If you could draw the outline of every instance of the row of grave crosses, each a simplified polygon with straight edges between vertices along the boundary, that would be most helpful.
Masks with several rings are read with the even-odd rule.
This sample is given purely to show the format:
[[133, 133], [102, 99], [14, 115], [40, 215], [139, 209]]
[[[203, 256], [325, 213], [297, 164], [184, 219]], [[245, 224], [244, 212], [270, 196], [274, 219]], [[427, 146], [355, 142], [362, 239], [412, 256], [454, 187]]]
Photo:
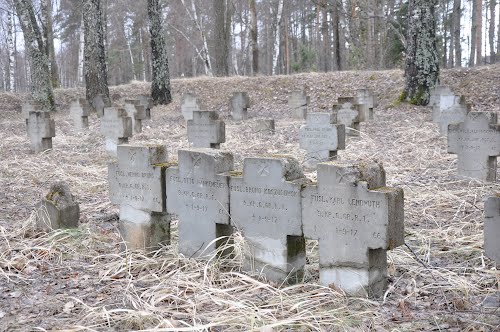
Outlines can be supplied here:
[[294, 282], [302, 279], [306, 258], [305, 239], [319, 240], [320, 282], [325, 285], [334, 284], [351, 294], [367, 294], [380, 295], [385, 287], [387, 272], [386, 251], [403, 244], [403, 190], [386, 187], [385, 173], [381, 164], [369, 162], [358, 164], [334, 162], [318, 164], [318, 182], [313, 184], [305, 178], [296, 159], [288, 156], [265, 156], [245, 159], [242, 173], [234, 171], [232, 154], [218, 150], [204, 148], [178, 150], [178, 165], [168, 163], [166, 146], [144, 146], [118, 145], [118, 161], [109, 165], [109, 190], [111, 201], [120, 205], [120, 230], [127, 248], [150, 248], [170, 241], [170, 217], [175, 214], [179, 221], [179, 253], [189, 257], [203, 257], [211, 255], [226, 242], [234, 229], [241, 231], [249, 248], [245, 255], [244, 270], [265, 275], [268, 280]]
[[466, 177], [473, 178], [485, 181], [496, 181], [497, 165], [497, 157], [500, 156], [500, 125], [498, 122], [498, 114], [494, 112], [471, 112], [471, 105], [465, 103], [465, 96], [456, 96], [448, 86], [437, 85], [431, 93], [430, 104], [432, 107], [432, 121], [438, 124], [441, 135], [447, 136], [448, 146], [448, 153], [457, 155], [457, 165], [458, 175]]
[[[123, 106], [117, 105], [112, 105], [110, 99], [99, 94], [93, 100], [92, 105], [96, 112], [98, 117], [100, 117], [101, 132], [106, 138], [106, 150], [112, 155], [116, 155], [116, 145], [121, 144], [128, 143], [128, 138], [134, 133], [140, 133], [142, 130], [142, 121], [150, 118], [151, 98], [142, 95], [135, 99], [127, 99]], [[31, 148], [33, 152], [38, 153], [52, 148], [52, 138], [55, 137], [55, 124], [50, 113], [45, 110], [41, 104], [34, 102], [27, 102], [22, 105], [22, 112], [25, 118], [28, 135], [31, 143]], [[84, 98], [79, 98], [71, 103], [69, 111], [70, 116], [77, 131], [82, 131], [88, 128], [89, 124], [88, 119], [91, 107]]]

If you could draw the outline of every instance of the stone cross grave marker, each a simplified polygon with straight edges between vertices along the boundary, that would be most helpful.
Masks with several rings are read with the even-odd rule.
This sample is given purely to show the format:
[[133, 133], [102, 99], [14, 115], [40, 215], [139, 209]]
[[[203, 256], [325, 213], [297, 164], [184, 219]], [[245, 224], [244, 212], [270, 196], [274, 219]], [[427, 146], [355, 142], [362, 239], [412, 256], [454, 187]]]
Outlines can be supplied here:
[[198, 99], [198, 98], [195, 94], [191, 93], [186, 93], [182, 95], [181, 106], [181, 112], [185, 120], [188, 121], [193, 119], [193, 112], [200, 111], [201, 111], [201, 104]]
[[248, 119], [248, 109], [250, 106], [250, 101], [247, 92], [234, 92], [231, 98], [230, 102], [231, 116], [233, 120], [240, 121]]
[[345, 127], [345, 131], [346, 135], [351, 136], [360, 136], [360, 122], [364, 120], [363, 116], [360, 111], [359, 105], [355, 104], [355, 99], [352, 97], [338, 97], [338, 104], [333, 106], [335, 116], [338, 124], [343, 124]]
[[374, 118], [374, 109], [376, 106], [376, 101], [372, 91], [368, 89], [364, 88], [363, 89], [359, 89], [356, 91], [357, 97], [356, 96], [357, 102], [360, 106], [360, 111], [363, 112], [362, 118], [366, 121], [375, 119]]
[[458, 174], [462, 176], [479, 179], [485, 181], [495, 181], [497, 169], [497, 158], [500, 154], [500, 126], [497, 122], [497, 114], [492, 112], [471, 112], [467, 114], [464, 122], [456, 124], [450, 124], [448, 128], [448, 153], [457, 154], [457, 160]]
[[45, 112], [43, 105], [43, 104], [33, 101], [27, 101], [23, 103], [21, 107], [22, 109], [21, 111], [25, 120], [26, 124], [27, 125], [28, 125], [29, 113], [32, 112]]
[[302, 209], [304, 234], [306, 238], [319, 240], [320, 274], [320, 282], [324, 285], [334, 285], [353, 295], [381, 295], [386, 284], [387, 268], [386, 250], [394, 248], [404, 243], [404, 230], [403, 193], [401, 189], [385, 187], [385, 173], [381, 165], [374, 163], [365, 163], [357, 165], [335, 162], [318, 164], [318, 179], [316, 185], [307, 186], [302, 193]]
[[132, 136], [132, 121], [130, 117], [128, 117], [124, 109], [113, 107], [106, 107], [104, 110], [104, 116], [101, 118], [100, 127], [101, 134], [105, 136], [106, 150], [111, 156], [117, 156], [117, 145], [128, 143], [128, 138]]
[[125, 99], [125, 110], [132, 121], [132, 127], [134, 133], [138, 133], [142, 132], [142, 121], [150, 119], [150, 113], [141, 102], [139, 99]]
[[29, 116], [27, 126], [27, 131], [31, 144], [31, 148], [32, 152], [37, 153], [42, 152], [49, 149], [52, 149], [52, 138], [55, 137], [55, 123], [53, 119], [51, 119], [49, 112], [31, 111], [33, 112], [29, 112]]
[[164, 181], [167, 167], [168, 168], [166, 147], [161, 145], [145, 146], [120, 145], [117, 149], [117, 162], [108, 164], [109, 193], [111, 202], [120, 205], [120, 223], [119, 228], [125, 244], [128, 249], [142, 249], [155, 247], [160, 243], [168, 243], [170, 239], [170, 215], [166, 213], [166, 194]]
[[[206, 148], [178, 150], [178, 167], [172, 167], [167, 170], [166, 178], [167, 198], [167, 212], [178, 214], [179, 222], [179, 252], [187, 257], [210, 256], [216, 248], [227, 241], [232, 232], [229, 215], [229, 174], [220, 174], [233, 170], [233, 156], [229, 153]], [[223, 237], [220, 241], [215, 239]]]
[[465, 103], [465, 98], [462, 96], [456, 104], [451, 105], [451, 106], [440, 111], [438, 116], [439, 120], [438, 122], [440, 133], [441, 135], [446, 136], [448, 132], [448, 125], [450, 124], [463, 122], [471, 109], [471, 105]]
[[453, 106], [464, 102], [461, 96], [457, 96], [449, 87], [445, 86], [440, 86], [435, 89], [435, 93], [431, 94], [429, 106], [432, 106], [432, 122], [439, 124], [441, 112]]
[[75, 200], [70, 190], [68, 185], [63, 182], [56, 182], [51, 185], [49, 193], [38, 203], [35, 208], [36, 212], [35, 227], [43, 231], [50, 231], [63, 228], [78, 228], [80, 213], [79, 205]]
[[496, 264], [500, 265], [500, 241], [498, 240], [500, 237], [500, 192], [494, 196], [487, 198], [485, 205], [484, 237], [484, 244], [486, 255], [496, 262]]
[[72, 118], [73, 124], [77, 131], [80, 131], [84, 129], [88, 128], [89, 124], [88, 122], [89, 110], [89, 106], [85, 99], [81, 98], [72, 102], [70, 106], [70, 117]]
[[219, 149], [220, 147], [220, 143], [225, 143], [225, 125], [224, 121], [218, 119], [218, 114], [214, 111], [197, 111], [193, 113], [193, 119], [187, 121], [187, 127], [188, 141], [196, 148], [210, 148]]
[[109, 98], [102, 95], [103, 94], [97, 94], [92, 101], [92, 105], [97, 114], [98, 117], [100, 118], [104, 116], [104, 109], [108, 107], [112, 107], [112, 103], [110, 99]]
[[294, 118], [305, 119], [306, 117], [308, 105], [310, 101], [310, 97], [306, 95], [307, 94], [303, 91], [293, 91], [290, 96], [288, 101], [288, 105], [292, 112], [292, 115]]
[[153, 102], [151, 97], [147, 95], [140, 95], [136, 98], [140, 100], [140, 105], [144, 106], [145, 111], [146, 113], [147, 119], [151, 119], [151, 110], [153, 107]]
[[305, 260], [305, 242], [302, 231], [301, 204], [300, 194], [303, 175], [297, 160], [287, 156], [272, 156], [274, 157], [245, 158], [243, 175], [231, 177], [230, 186], [230, 207], [232, 223], [240, 230], [244, 236], [250, 252], [245, 254], [244, 269], [248, 271], [254, 271], [265, 274], [267, 279], [279, 282], [286, 280], [290, 282], [295, 282], [302, 279]]
[[326, 113], [307, 113], [307, 123], [301, 126], [300, 129], [299, 144], [300, 148], [306, 150], [307, 154], [305, 158], [305, 164], [307, 167], [314, 168], [318, 162], [327, 161], [336, 158], [337, 154], [337, 150], [345, 149], [345, 126], [341, 124], [335, 124], [336, 120], [334, 114]]

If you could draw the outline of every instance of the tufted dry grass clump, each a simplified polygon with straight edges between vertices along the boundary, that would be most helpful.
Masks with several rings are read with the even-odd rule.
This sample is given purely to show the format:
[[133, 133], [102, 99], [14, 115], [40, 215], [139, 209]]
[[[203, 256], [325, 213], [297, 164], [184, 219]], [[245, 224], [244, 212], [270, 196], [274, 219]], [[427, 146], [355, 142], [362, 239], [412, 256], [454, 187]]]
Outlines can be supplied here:
[[[233, 236], [232, 257], [215, 256], [205, 260], [180, 256], [177, 252], [177, 221], [172, 224], [172, 242], [151, 253], [134, 251], [120, 252], [117, 207], [110, 204], [107, 191], [107, 163], [113, 160], [106, 155], [96, 116], [91, 117], [89, 131], [75, 132], [63, 105], [56, 115], [56, 135], [52, 150], [36, 155], [30, 153], [23, 120], [19, 112], [22, 95], [0, 95], [4, 111], [0, 115], [0, 324], [1, 331], [353, 331], [433, 330], [438, 331], [494, 331], [500, 329], [500, 275], [494, 264], [483, 254], [483, 199], [500, 191], [500, 173], [493, 184], [456, 176], [456, 156], [447, 154], [447, 143], [431, 120], [430, 110], [396, 102], [404, 80], [400, 71], [381, 72], [351, 72], [251, 78], [206, 78], [173, 80], [174, 102], [170, 105], [152, 109], [153, 120], [144, 122], [144, 132], [131, 138], [132, 144], [166, 144], [171, 161], [175, 159], [177, 150], [188, 147], [185, 124], [178, 108], [182, 91], [193, 91], [200, 95], [206, 109], [218, 110], [226, 123], [226, 141], [221, 148], [234, 153], [237, 168], [241, 170], [243, 157], [267, 154], [289, 154], [304, 162], [305, 152], [298, 148], [298, 129], [303, 122], [289, 118], [286, 100], [292, 90], [303, 87], [310, 94], [313, 110], [327, 110], [337, 98], [363, 86], [371, 87], [379, 98], [376, 120], [362, 124], [360, 137], [348, 138], [346, 149], [339, 152], [339, 159], [357, 162], [368, 159], [382, 161], [387, 174], [387, 185], [402, 187], [405, 193], [405, 245], [389, 252], [389, 287], [381, 299], [350, 298], [334, 285], [319, 286], [318, 242], [308, 240], [305, 282], [297, 285], [281, 285], [266, 281], [264, 276], [241, 271], [245, 240], [237, 231]], [[67, 182], [81, 207], [81, 226], [77, 229], [38, 233], [33, 228], [33, 208], [52, 183], [61, 180]], [[480, 81], [485, 71], [491, 77], [500, 77], [500, 66], [482, 69], [444, 71], [444, 82], [463, 92], [476, 109], [499, 111], [499, 95], [493, 94], [499, 80]], [[247, 90], [253, 103], [250, 120], [238, 124], [228, 118], [228, 97], [236, 90]], [[113, 87], [111, 91], [116, 101], [147, 92], [148, 85], [138, 82], [131, 85]], [[276, 118], [276, 134], [259, 133], [254, 128], [256, 118], [271, 117]], [[57, 91], [58, 103], [65, 105], [83, 90]], [[313, 181], [317, 174], [309, 171], [305, 175]]]

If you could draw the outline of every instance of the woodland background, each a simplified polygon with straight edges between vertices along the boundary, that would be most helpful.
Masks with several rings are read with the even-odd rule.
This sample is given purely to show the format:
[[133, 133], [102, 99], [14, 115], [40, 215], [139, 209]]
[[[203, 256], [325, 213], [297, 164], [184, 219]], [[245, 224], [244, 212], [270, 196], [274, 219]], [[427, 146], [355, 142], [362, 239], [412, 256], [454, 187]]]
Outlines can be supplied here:
[[[313, 71], [322, 72], [342, 70], [378, 70], [404, 67], [408, 1], [397, 0], [167, 0], [161, 1], [164, 33], [167, 45], [171, 77], [288, 74]], [[436, 7], [437, 41], [441, 68], [487, 64], [494, 63], [500, 51], [500, 6], [497, 0], [439, 0]], [[151, 50], [146, 1], [118, 0], [101, 0], [100, 4], [104, 20], [105, 43], [109, 85], [125, 84], [133, 80], [151, 81]], [[83, 60], [84, 37], [83, 20], [85, 14], [81, 0], [33, 0], [36, 14], [47, 43], [54, 87], [70, 88], [84, 85]], [[1, 0], [0, 8], [0, 91], [27, 92], [30, 86], [30, 65], [26, 55], [23, 38], [12, 0]]]

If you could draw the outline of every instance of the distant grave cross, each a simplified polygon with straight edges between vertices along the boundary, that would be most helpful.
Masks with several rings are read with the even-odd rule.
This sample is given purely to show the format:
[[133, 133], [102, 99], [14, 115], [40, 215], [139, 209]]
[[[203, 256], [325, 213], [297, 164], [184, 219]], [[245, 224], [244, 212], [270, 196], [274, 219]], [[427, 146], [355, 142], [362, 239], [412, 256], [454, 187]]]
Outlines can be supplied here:
[[218, 149], [221, 143], [225, 143], [225, 123], [221, 120], [218, 119], [218, 114], [214, 111], [197, 111], [193, 113], [193, 119], [187, 121], [187, 127], [188, 141], [196, 148], [211, 148]]
[[234, 92], [232, 97], [230, 101], [231, 117], [237, 121], [246, 120], [248, 116], [248, 109], [250, 106], [250, 101], [247, 92]]
[[457, 154], [458, 175], [479, 179], [485, 181], [495, 181], [497, 169], [497, 158], [500, 154], [500, 126], [497, 122], [497, 114], [492, 112], [471, 112], [467, 114], [464, 122], [456, 124], [450, 124], [448, 128], [448, 153]]
[[142, 105], [140, 99], [126, 99], [125, 102], [125, 109], [128, 115], [132, 120], [132, 125], [134, 133], [138, 133], [142, 132], [142, 121], [150, 119], [150, 113], [148, 109], [146, 109], [144, 105]]
[[85, 99], [78, 99], [71, 103], [70, 110], [70, 114], [74, 125], [77, 130], [82, 130], [89, 127], [88, 126], [89, 106]]
[[[179, 162], [178, 167], [169, 168], [166, 177], [167, 199], [167, 211], [179, 215], [179, 252], [188, 257], [194, 257], [210, 255], [221, 244], [215, 239], [232, 234], [229, 215], [229, 175], [221, 174], [233, 170], [233, 156], [229, 153], [206, 149], [199, 149], [179, 150], [178, 155]], [[223, 241], [228, 241], [226, 237]]]
[[182, 95], [181, 106], [181, 112], [185, 120], [188, 121], [193, 119], [193, 112], [200, 111], [201, 111], [201, 106], [199, 101], [196, 95], [192, 93], [186, 93]]
[[117, 145], [128, 143], [128, 138], [132, 136], [132, 121], [130, 117], [128, 117], [125, 110], [113, 107], [106, 107], [104, 110], [104, 115], [101, 119], [100, 128], [101, 134], [105, 136], [106, 140], [106, 150], [112, 155], [116, 156]]
[[290, 108], [292, 111], [292, 116], [296, 118], [302, 119], [306, 119], [307, 109], [308, 105], [310, 101], [310, 97], [306, 95], [307, 94], [303, 91], [294, 91], [289, 98], [288, 104]]
[[403, 190], [385, 187], [385, 173], [379, 164], [350, 165], [334, 162], [318, 164], [318, 176], [317, 185], [307, 186], [302, 193], [302, 199], [304, 237], [319, 240], [320, 274], [320, 282], [325, 285], [333, 284], [351, 294], [380, 294], [384, 287], [387, 270], [386, 250], [402, 245], [404, 240], [403, 221]]
[[499, 242], [500, 234], [500, 192], [495, 196], [489, 197], [485, 203], [485, 207], [484, 208], [485, 212], [484, 231], [484, 244], [486, 255], [496, 262], [500, 266], [500, 240]]
[[52, 137], [55, 137], [55, 124], [54, 120], [50, 118], [50, 113], [47, 112], [31, 111], [28, 117], [27, 128], [28, 136], [30, 140], [31, 144], [31, 148], [33, 152], [38, 153], [52, 148]]
[[300, 127], [300, 137], [299, 142], [300, 148], [305, 149], [307, 153], [305, 160], [306, 167], [314, 167], [318, 162], [327, 161], [336, 158], [337, 154], [337, 150], [345, 149], [345, 126], [335, 124], [336, 120], [334, 115], [329, 113], [308, 113], [306, 124]]

